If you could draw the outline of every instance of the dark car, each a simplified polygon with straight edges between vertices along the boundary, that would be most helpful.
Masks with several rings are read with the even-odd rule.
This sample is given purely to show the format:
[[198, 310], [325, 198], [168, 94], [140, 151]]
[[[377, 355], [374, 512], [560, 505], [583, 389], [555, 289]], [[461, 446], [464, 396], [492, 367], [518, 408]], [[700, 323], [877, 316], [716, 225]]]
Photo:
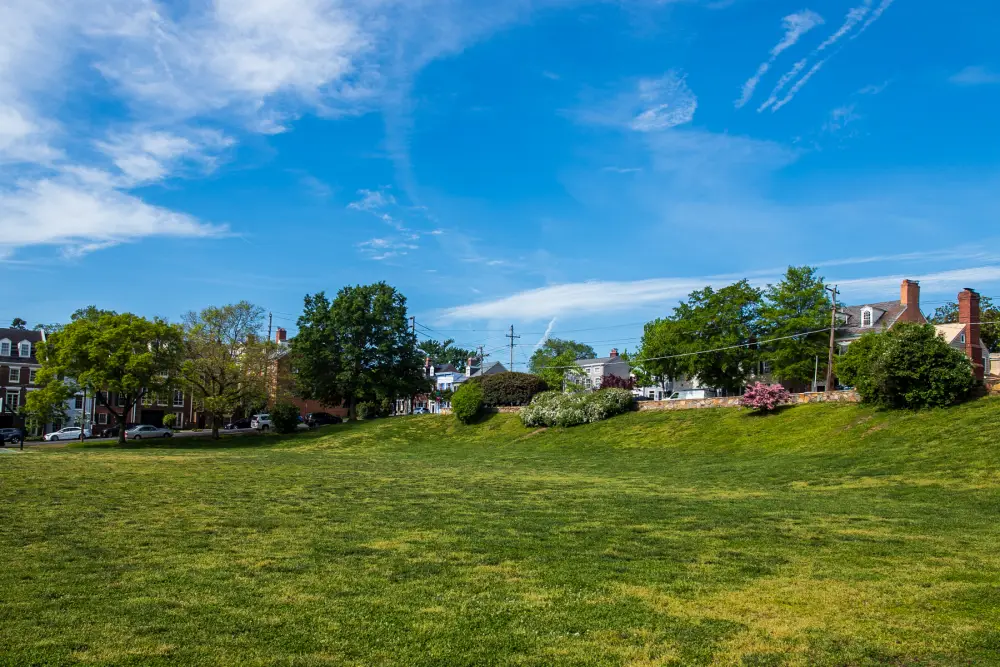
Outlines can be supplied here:
[[225, 425], [223, 429], [228, 430], [246, 429], [251, 428], [251, 420], [248, 418], [243, 418], [239, 419], [236, 419]]
[[315, 412], [313, 413], [308, 413], [305, 418], [305, 423], [311, 427], [316, 427], [325, 425], [338, 424], [342, 422], [342, 418], [323, 412]]
[[[100, 437], [109, 438], [117, 438], [119, 434], [120, 430], [118, 425], [114, 425], [105, 429], [101, 432]], [[130, 423], [126, 423], [126, 431], [134, 428], [138, 424]]]
[[17, 444], [23, 441], [23, 434], [21, 430], [17, 428], [2, 428], [0, 431], [0, 444], [10, 443], [13, 444]]

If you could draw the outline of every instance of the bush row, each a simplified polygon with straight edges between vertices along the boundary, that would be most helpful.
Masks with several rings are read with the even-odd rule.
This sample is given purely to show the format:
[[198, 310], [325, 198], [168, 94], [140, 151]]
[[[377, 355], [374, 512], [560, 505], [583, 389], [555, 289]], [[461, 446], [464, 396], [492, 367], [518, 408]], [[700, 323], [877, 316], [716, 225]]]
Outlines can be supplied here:
[[634, 400], [630, 391], [623, 389], [606, 389], [594, 393], [566, 394], [559, 392], [546, 392], [536, 395], [529, 405], [521, 410], [521, 419], [525, 426], [533, 427], [548, 426], [573, 426], [600, 421], [628, 411], [632, 408]]
[[464, 384], [469, 385], [476, 384], [482, 388], [484, 405], [491, 407], [512, 406], [521, 406], [528, 405], [534, 396], [549, 389], [544, 380], [536, 375], [512, 372], [505, 372], [492, 375], [483, 376], [474, 378]]

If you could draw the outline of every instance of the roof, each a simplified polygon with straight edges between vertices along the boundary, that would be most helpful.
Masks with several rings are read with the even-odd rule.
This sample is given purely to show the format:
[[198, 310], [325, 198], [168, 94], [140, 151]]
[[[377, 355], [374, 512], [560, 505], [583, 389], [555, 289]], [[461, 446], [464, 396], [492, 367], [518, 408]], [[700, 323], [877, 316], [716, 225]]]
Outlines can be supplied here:
[[435, 374], [450, 373], [462, 373], [454, 365], [450, 363], [444, 364], [436, 364], [434, 367]]
[[[859, 336], [870, 331], [878, 331], [882, 329], [891, 327], [907, 308], [901, 301], [887, 301], [839, 308], [837, 313], [845, 317], [842, 324], [838, 325], [837, 330], [839, 338]], [[862, 311], [867, 308], [872, 308], [878, 311], [883, 311], [881, 315], [877, 317], [870, 327], [862, 327]]]
[[614, 357], [608, 357], [588, 359], [579, 359], [574, 362], [578, 365], [583, 366], [605, 365], [611, 363], [615, 363], [626, 362], [621, 356], [616, 356]]
[[11, 355], [17, 354], [17, 347], [21, 342], [28, 341], [32, 344], [32, 354], [27, 358], [18, 356], [0, 357], [0, 364], [38, 364], [34, 346], [43, 340], [43, 335], [41, 331], [33, 330], [27, 330], [8, 328], [0, 328], [0, 339], [11, 340]]
[[950, 324], [935, 325], [935, 330], [938, 335], [944, 338], [945, 342], [950, 344], [955, 341], [965, 329], [965, 325], [957, 323], [948, 323]]
[[489, 366], [484, 369], [480, 369], [473, 372], [470, 377], [478, 377], [486, 375], [492, 375], [508, 371], [500, 362], [496, 362], [490, 366]]

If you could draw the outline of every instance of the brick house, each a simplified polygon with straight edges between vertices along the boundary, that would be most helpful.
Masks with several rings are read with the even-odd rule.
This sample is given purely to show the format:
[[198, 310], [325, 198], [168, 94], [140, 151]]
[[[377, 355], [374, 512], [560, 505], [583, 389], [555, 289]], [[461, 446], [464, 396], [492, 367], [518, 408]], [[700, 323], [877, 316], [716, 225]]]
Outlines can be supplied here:
[[5, 328], [0, 330], [0, 428], [24, 427], [24, 420], [18, 413], [18, 409], [25, 404], [28, 392], [37, 389], [36, 378], [40, 365], [36, 356], [36, 345], [44, 340], [44, 332]]
[[975, 375], [979, 381], [983, 381], [986, 375], [991, 374], [991, 357], [990, 350], [982, 343], [980, 321], [981, 323], [980, 295], [972, 289], [966, 288], [958, 294], [959, 322], [935, 326], [937, 333], [951, 346], [962, 351], [972, 362]]
[[[205, 427], [204, 417], [195, 409], [192, 394], [179, 390], [173, 390], [162, 394], [156, 395], [148, 394], [136, 404], [126, 417], [126, 423], [159, 426], [163, 425], [163, 419], [166, 414], [175, 414], [175, 428]], [[92, 427], [95, 433], [100, 433], [117, 424], [117, 419], [113, 414], [99, 399], [94, 408]], [[112, 392], [108, 401], [116, 408], [122, 408], [125, 404], [124, 396]]]

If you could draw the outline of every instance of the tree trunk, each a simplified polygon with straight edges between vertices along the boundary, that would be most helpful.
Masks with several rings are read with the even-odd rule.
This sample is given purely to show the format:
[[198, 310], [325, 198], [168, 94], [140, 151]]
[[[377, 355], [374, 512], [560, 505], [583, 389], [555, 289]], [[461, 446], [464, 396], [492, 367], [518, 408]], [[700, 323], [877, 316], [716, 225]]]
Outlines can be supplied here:
[[118, 445], [125, 445], [126, 443], [125, 437], [126, 425], [126, 420], [128, 412], [124, 409], [123, 412], [120, 416], [116, 415], [119, 427], [118, 438]]
[[356, 397], [351, 396], [348, 403], [349, 407], [348, 421], [356, 421]]
[[219, 416], [213, 412], [212, 417], [212, 436], [211, 436], [213, 440], [220, 440], [219, 429]]

